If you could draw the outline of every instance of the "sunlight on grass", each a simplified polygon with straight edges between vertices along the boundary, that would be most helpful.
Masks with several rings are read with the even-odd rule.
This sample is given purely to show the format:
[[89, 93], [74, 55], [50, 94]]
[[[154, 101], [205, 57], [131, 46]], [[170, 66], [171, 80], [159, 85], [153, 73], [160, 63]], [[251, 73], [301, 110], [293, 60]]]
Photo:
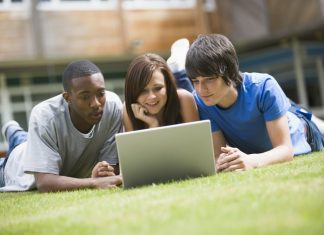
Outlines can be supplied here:
[[7, 234], [109, 234], [113, 233], [118, 234], [281, 234], [323, 234], [324, 209], [324, 151], [310, 155], [298, 157], [291, 162], [239, 173], [224, 173], [209, 177], [200, 178], [160, 185], [156, 185], [128, 190], [120, 188], [113, 190], [83, 190], [71, 192], [41, 194], [36, 192], [14, 193], [0, 193], [0, 234]]

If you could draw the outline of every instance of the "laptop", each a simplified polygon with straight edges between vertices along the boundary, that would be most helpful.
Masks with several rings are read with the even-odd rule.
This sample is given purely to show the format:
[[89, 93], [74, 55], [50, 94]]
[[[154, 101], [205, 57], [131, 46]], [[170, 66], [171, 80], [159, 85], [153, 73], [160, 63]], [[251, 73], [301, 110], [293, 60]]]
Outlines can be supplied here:
[[206, 176], [215, 174], [215, 165], [210, 123], [208, 119], [194, 122], [178, 124], [174, 125], [154, 128], [121, 133], [116, 134], [116, 139], [120, 168], [123, 179], [123, 188], [131, 188], [146, 185], [164, 183], [191, 178]]

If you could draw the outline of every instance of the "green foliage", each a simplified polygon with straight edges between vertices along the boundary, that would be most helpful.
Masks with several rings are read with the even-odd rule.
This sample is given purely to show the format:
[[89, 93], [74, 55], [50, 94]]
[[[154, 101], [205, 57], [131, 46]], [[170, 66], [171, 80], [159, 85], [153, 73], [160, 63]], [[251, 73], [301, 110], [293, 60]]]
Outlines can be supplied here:
[[166, 184], [149, 186], [135, 189], [127, 190], [120, 188], [112, 190], [83, 190], [68, 192], [41, 194], [37, 192], [11, 193], [0, 193], [0, 234], [44, 234], [48, 235], [57, 234], [81, 235], [86, 234], [181, 234], [189, 235], [194, 234], [286, 234], [305, 234], [319, 235], [324, 233], [324, 151], [308, 155], [295, 158], [292, 162], [275, 165], [259, 169], [242, 172], [218, 174], [214, 176], [194, 179]]

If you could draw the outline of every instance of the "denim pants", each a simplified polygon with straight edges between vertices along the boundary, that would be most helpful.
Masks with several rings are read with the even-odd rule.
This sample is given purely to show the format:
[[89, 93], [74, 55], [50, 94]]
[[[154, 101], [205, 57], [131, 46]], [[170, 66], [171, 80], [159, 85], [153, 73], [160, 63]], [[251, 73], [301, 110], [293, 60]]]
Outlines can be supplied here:
[[182, 71], [181, 71], [174, 73], [173, 74], [176, 80], [176, 84], [178, 88], [182, 88], [190, 92], [193, 92], [194, 89], [192, 84], [190, 80], [187, 76], [185, 70], [184, 70]]
[[13, 149], [20, 144], [25, 142], [27, 139], [27, 132], [23, 130], [20, 126], [12, 125], [7, 128], [6, 135], [9, 145], [8, 151], [7, 152], [7, 156], [4, 158], [0, 158], [0, 187], [1, 187], [5, 186], [4, 173], [4, 169], [11, 152], [12, 152]]
[[313, 121], [311, 121], [312, 114], [311, 113], [304, 110], [295, 103], [292, 101], [290, 101], [291, 105], [289, 111], [293, 113], [298, 117], [303, 120], [306, 124], [307, 134], [307, 142], [308, 142], [310, 146], [312, 151], [320, 151], [324, 146], [324, 137], [316, 125]]

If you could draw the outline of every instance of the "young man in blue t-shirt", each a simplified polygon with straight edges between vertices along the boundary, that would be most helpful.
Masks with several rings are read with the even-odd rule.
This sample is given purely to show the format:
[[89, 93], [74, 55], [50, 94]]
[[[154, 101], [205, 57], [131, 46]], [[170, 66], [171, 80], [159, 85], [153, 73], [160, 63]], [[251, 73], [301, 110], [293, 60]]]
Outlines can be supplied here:
[[194, 87], [194, 96], [198, 106], [201, 119], [210, 119], [212, 127], [212, 132], [217, 171], [225, 171], [244, 170], [292, 160], [293, 156], [323, 149], [324, 139], [317, 127], [311, 120], [311, 116], [288, 99], [275, 79], [268, 74], [254, 73], [241, 73], [235, 49], [230, 41], [225, 36], [217, 34], [199, 36], [189, 48], [186, 58], [186, 72]]

